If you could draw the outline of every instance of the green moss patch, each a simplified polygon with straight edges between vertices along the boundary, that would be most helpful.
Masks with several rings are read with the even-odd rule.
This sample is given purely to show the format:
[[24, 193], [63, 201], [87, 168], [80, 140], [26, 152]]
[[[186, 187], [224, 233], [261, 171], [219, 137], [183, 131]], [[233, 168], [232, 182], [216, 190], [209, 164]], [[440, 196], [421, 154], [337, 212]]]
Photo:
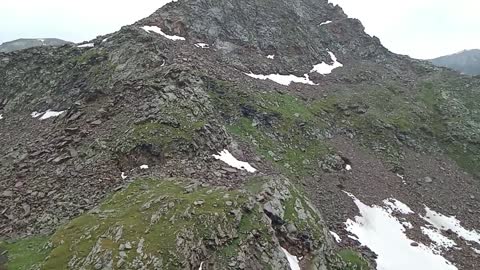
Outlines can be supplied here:
[[[6, 269], [19, 270], [26, 270], [33, 269], [39, 266], [44, 260], [47, 256], [50, 250], [48, 243], [48, 237], [40, 236], [37, 236], [28, 238], [5, 242], [0, 241], [0, 253], [2, 250], [6, 251], [6, 257], [8, 261], [6, 265]], [[0, 270], [2, 268], [0, 262]]]
[[364, 259], [362, 257], [359, 253], [353, 250], [349, 249], [342, 249], [338, 254], [342, 259], [343, 261], [347, 263], [347, 269], [344, 270], [367, 270], [371, 269], [371, 268], [368, 262]]

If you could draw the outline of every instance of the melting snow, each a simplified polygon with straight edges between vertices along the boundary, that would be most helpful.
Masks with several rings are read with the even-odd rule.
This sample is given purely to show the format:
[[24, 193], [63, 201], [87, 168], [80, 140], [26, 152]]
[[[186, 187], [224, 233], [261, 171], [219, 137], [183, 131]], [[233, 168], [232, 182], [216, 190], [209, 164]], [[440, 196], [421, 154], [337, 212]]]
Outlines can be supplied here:
[[337, 243], [340, 243], [342, 241], [339, 235], [336, 233], [332, 231], [330, 231], [330, 233], [334, 238]]
[[[55, 111], [47, 110], [40, 118], [40, 120], [43, 120], [54, 117], [58, 117], [60, 115], [64, 113], [64, 111]], [[40, 115], [35, 116], [32, 112], [32, 117], [36, 118], [37, 117]]]
[[275, 55], [268, 55], [267, 58], [270, 59], [274, 59], [275, 57]]
[[322, 22], [320, 25], [320, 26], [325, 25], [332, 23], [333, 22], [329, 20], [329, 21]]
[[323, 75], [329, 74], [335, 69], [339, 67], [343, 67], [343, 63], [342, 65], [339, 61], [338, 63], [336, 56], [330, 51], [328, 52], [331, 58], [334, 63], [330, 65], [324, 62], [321, 63], [314, 66], [311, 72], [316, 72]]
[[281, 248], [281, 249], [284, 253], [286, 256], [289, 263], [290, 267], [291, 270], [300, 270], [299, 261], [297, 257], [290, 254], [287, 250], [282, 247]]
[[[287, 86], [293, 82], [306, 84], [311, 85], [317, 85], [311, 81], [308, 74], [304, 74], [302, 78], [294, 75], [288, 75], [272, 74], [266, 75], [250, 73], [245, 73], [246, 75], [256, 79], [266, 80], [268, 79], [280, 84]], [[320, 64], [314, 66], [310, 73], [316, 72], [324, 75], [329, 74], [335, 69], [344, 65], [338, 62], [336, 56], [332, 52], [328, 52], [330, 56], [334, 63], [330, 65], [323, 62]], [[274, 55], [270, 55], [266, 58], [274, 59]]]
[[452, 240], [442, 235], [440, 231], [439, 230], [430, 228], [422, 227], [421, 229], [423, 234], [427, 235], [434, 244], [432, 246], [438, 253], [443, 249], [448, 249], [453, 247], [457, 244]]
[[209, 48], [209, 44], [205, 43], [198, 43], [194, 44], [195, 47], [202, 48], [206, 49]]
[[346, 225], [348, 231], [356, 235], [360, 243], [368, 247], [378, 254], [377, 263], [378, 265], [377, 270], [422, 270], [426, 269], [445, 270], [453, 270], [458, 269], [440, 255], [434, 253], [432, 249], [422, 244], [415, 246], [410, 245], [415, 241], [410, 240], [405, 234], [405, 229], [399, 220], [393, 216], [385, 209], [379, 206], [367, 206], [351, 194], [347, 194], [354, 200], [361, 214], [353, 220], [347, 220]]
[[94, 47], [94, 43], [88, 43], [86, 44], [79, 45], [76, 47], [81, 48], [90, 48]]
[[412, 229], [415, 227], [413, 227], [412, 223], [408, 222], [402, 222], [401, 224], [407, 229]]
[[455, 218], [455, 216], [448, 217], [440, 213], [434, 211], [427, 207], [425, 207], [426, 215], [422, 218], [439, 230], [450, 230], [457, 234], [460, 237], [468, 241], [473, 242], [480, 244], [480, 234], [475, 230], [468, 230], [461, 226], [460, 221]]
[[311, 85], [315, 85], [309, 78], [308, 74], [304, 75], [304, 77], [300, 77], [293, 75], [285, 75], [275, 74], [265, 75], [249, 73], [250, 74], [244, 73], [248, 76], [257, 79], [266, 80], [268, 79], [280, 84], [287, 86], [291, 84], [293, 82], [307, 84]]
[[147, 32], [152, 32], [157, 33], [163, 36], [168, 39], [173, 40], [187, 40], [183, 37], [182, 37], [174, 35], [169, 35], [163, 32], [160, 27], [156, 26], [142, 26], [144, 27], [140, 27]]
[[252, 167], [249, 163], [245, 162], [239, 161], [227, 150], [223, 150], [223, 151], [218, 154], [220, 155], [213, 155], [213, 157], [226, 163], [232, 167], [242, 170], [245, 170], [251, 173], [253, 173], [257, 171], [256, 169]]
[[389, 209], [387, 210], [390, 214], [393, 210], [394, 211], [404, 214], [413, 214], [414, 212], [405, 204], [401, 202], [396, 199], [392, 198], [391, 198], [383, 201], [386, 206], [388, 206]]
[[140, 169], [149, 169], [149, 166], [147, 165], [142, 165], [141, 164]]

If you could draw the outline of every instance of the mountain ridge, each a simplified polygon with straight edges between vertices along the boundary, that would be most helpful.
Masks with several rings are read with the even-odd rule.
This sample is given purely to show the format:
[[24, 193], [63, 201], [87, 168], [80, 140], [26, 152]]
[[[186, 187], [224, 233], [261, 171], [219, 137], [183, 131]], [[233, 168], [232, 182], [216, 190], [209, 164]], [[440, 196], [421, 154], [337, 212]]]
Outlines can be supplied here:
[[18, 39], [0, 44], [0, 52], [9, 52], [26, 49], [34, 47], [43, 46], [52, 46], [56, 47], [65, 45], [66, 44], [71, 44], [71, 42], [62, 40], [61, 39], [51, 38], [36, 39], [20, 38], [22, 39]]
[[460, 52], [454, 54], [443, 56], [429, 60], [434, 64], [438, 66], [447, 67], [457, 71], [463, 74], [471, 75], [475, 76], [476, 75], [480, 75], [480, 49], [473, 49], [471, 50], [464, 50]]

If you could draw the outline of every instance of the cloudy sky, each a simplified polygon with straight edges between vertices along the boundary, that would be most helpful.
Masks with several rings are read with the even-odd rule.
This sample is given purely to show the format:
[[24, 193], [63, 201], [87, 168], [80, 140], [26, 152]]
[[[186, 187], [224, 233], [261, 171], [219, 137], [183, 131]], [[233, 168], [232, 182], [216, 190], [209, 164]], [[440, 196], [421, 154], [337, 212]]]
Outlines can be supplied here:
[[[359, 18], [365, 26], [368, 33], [379, 37], [385, 46], [396, 53], [407, 54], [413, 57], [425, 59], [452, 53], [466, 49], [480, 48], [480, 17], [477, 13], [480, 9], [480, 1], [470, 0], [399, 0], [395, 1], [377, 0], [330, 0], [330, 2], [341, 5], [350, 17]], [[93, 0], [70, 1], [60, 0], [2, 0], [0, 8], [0, 43], [23, 37], [41, 38], [46, 37], [55, 37], [77, 42], [91, 39], [98, 35], [115, 31], [124, 25], [132, 23], [152, 13], [169, 0], [137, 0], [133, 1]]]

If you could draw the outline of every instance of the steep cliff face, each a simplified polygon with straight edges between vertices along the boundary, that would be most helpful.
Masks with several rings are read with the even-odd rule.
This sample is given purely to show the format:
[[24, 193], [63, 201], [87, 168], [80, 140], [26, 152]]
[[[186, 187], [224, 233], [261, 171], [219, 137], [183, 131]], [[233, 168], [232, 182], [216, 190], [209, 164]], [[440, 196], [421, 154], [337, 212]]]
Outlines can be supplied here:
[[[458, 75], [423, 62], [392, 54], [376, 39], [365, 34], [359, 21], [347, 17], [340, 8], [325, 1], [248, 1], [191, 0], [171, 2], [143, 20], [81, 46], [65, 46], [57, 49], [41, 47], [0, 55], [0, 214], [0, 233], [6, 237], [0, 248], [8, 251], [8, 268], [36, 266], [47, 269], [288, 269], [289, 264], [281, 247], [300, 260], [301, 269], [368, 269], [375, 265], [373, 254], [364, 248], [361, 252], [368, 262], [353, 250], [358, 243], [345, 239], [337, 248], [328, 230], [336, 229], [346, 239], [343, 222], [356, 213], [354, 203], [343, 191], [367, 197], [370, 203], [397, 195], [419, 212], [424, 204], [451, 212], [450, 205], [462, 205], [454, 210], [470, 227], [478, 226], [479, 220], [471, 215], [480, 208], [474, 194], [480, 194], [478, 180], [480, 118], [478, 108], [480, 81]], [[474, 269], [471, 249], [453, 255], [463, 269]], [[232, 155], [227, 163], [216, 158], [225, 148]], [[416, 180], [426, 176], [435, 178], [426, 186]], [[35, 253], [30, 262], [18, 259]], [[397, 175], [409, 181], [402, 184]], [[252, 169], [237, 160], [248, 162]]]

